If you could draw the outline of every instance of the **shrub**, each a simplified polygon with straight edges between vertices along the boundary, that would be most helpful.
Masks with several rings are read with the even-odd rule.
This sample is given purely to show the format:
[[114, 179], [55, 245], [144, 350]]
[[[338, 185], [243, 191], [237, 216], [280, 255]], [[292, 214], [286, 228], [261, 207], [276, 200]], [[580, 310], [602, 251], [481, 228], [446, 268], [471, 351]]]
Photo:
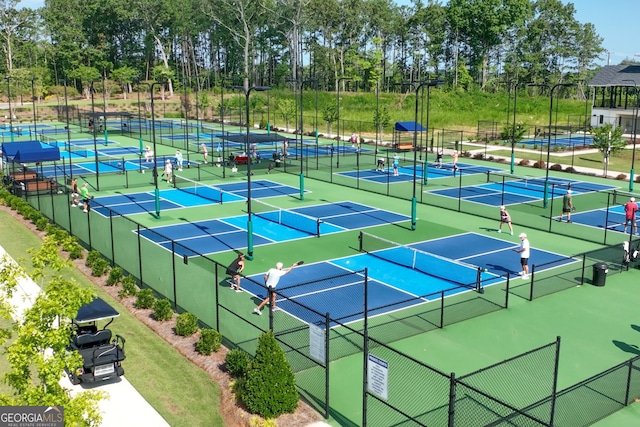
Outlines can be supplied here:
[[110, 270], [110, 272], [109, 276], [106, 282], [106, 285], [110, 286], [114, 286], [120, 283], [121, 280], [123, 276], [123, 272], [122, 268], [118, 267], [115, 267]]
[[198, 329], [198, 318], [191, 313], [187, 312], [181, 314], [177, 317], [175, 331], [177, 335], [184, 336], [190, 336], [194, 334]]
[[119, 297], [123, 298], [131, 296], [135, 296], [137, 294], [137, 290], [135, 278], [129, 275], [123, 278], [121, 282], [123, 288], [118, 292]]
[[91, 250], [88, 254], [87, 259], [86, 257], [85, 265], [88, 267], [92, 267], [93, 264], [96, 260], [101, 259], [101, 255], [99, 251], [95, 250]]
[[32, 223], [36, 224], [36, 222], [42, 218], [44, 218], [44, 214], [43, 216], [42, 213], [36, 210], [34, 210], [31, 214], [29, 218], [32, 222]]
[[619, 174], [614, 178], [617, 180], [626, 180], [627, 178], [626, 174]]
[[537, 150], [538, 148], [538, 144], [534, 144], [533, 147], [534, 150]]
[[577, 173], [576, 169], [570, 166], [565, 169], [565, 172], [572, 173]]
[[105, 274], [109, 271], [109, 263], [106, 259], [102, 258], [98, 258], [100, 259], [95, 260], [92, 265], [91, 268], [91, 272], [92, 276], [97, 277], [103, 276]]
[[562, 171], [562, 165], [558, 164], [554, 164], [550, 166], [549, 169], [555, 171]]
[[69, 253], [70, 259], [78, 259], [82, 258], [83, 253], [82, 252], [82, 246], [78, 242], [76, 237], [66, 235], [68, 236], [62, 241], [61, 245], [63, 250]]
[[47, 218], [42, 217], [38, 219], [37, 220], [35, 224], [37, 229], [41, 231], [44, 231], [49, 223]]
[[484, 154], [482, 153], [477, 153], [473, 155], [473, 158], [478, 160], [482, 160], [484, 158]]
[[534, 168], [545, 169], [546, 165], [544, 161], [536, 161], [533, 165], [532, 167]]
[[202, 329], [200, 335], [199, 339], [196, 344], [196, 348], [197, 352], [204, 355], [208, 355], [219, 350], [221, 346], [222, 342], [222, 335], [217, 331], [213, 329]]
[[245, 351], [238, 349], [233, 349], [228, 351], [225, 357], [225, 366], [230, 375], [235, 378], [243, 378], [245, 377], [249, 367], [250, 361], [249, 355]]
[[174, 312], [173, 311], [171, 302], [167, 299], [159, 299], [154, 302], [153, 307], [154, 312], [153, 313], [154, 318], [160, 322], [170, 320], [173, 316]]
[[259, 337], [255, 356], [246, 375], [246, 380], [241, 398], [251, 413], [258, 414], [265, 418], [276, 418], [285, 413], [293, 413], [297, 407], [299, 398], [295, 385], [295, 379], [290, 365], [285, 356], [284, 352], [279, 346], [272, 331], [268, 330]]
[[530, 161], [527, 159], [522, 159], [518, 164], [521, 166], [528, 166], [530, 165]]
[[137, 298], [134, 304], [135, 307], [145, 309], [152, 308], [155, 302], [155, 298], [151, 289], [141, 289], [137, 294]]

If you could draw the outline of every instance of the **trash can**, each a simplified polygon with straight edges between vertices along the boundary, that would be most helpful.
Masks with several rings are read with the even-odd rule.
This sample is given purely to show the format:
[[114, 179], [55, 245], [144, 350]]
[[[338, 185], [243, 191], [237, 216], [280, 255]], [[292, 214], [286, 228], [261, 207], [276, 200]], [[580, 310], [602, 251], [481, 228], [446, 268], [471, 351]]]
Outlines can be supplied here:
[[608, 272], [608, 265], [605, 263], [595, 263], [593, 266], [593, 275], [592, 284], [595, 286], [601, 286], [599, 287], [605, 286], [606, 280], [606, 276]]

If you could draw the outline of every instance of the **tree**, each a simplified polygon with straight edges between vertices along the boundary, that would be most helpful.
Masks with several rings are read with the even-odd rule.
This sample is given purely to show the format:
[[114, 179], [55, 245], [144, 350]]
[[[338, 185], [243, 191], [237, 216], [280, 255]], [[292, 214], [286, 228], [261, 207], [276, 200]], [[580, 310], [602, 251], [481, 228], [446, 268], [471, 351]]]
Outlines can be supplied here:
[[336, 122], [338, 118], [338, 114], [337, 105], [334, 103], [330, 104], [326, 104], [322, 111], [323, 116], [323, 120], [329, 125], [329, 133], [331, 133], [332, 127], [332, 123]]
[[246, 381], [243, 388], [242, 399], [252, 413], [260, 415], [268, 419], [275, 418], [285, 413], [293, 413], [297, 407], [299, 398], [295, 385], [295, 379], [290, 365], [285, 356], [284, 352], [277, 343], [272, 331], [268, 330], [259, 337], [255, 357], [251, 363], [246, 375]]
[[286, 128], [289, 129], [290, 122], [292, 118], [296, 116], [296, 109], [294, 101], [290, 99], [286, 99], [282, 100], [278, 100], [276, 107], [277, 111], [280, 116], [286, 123]]
[[[85, 391], [73, 396], [59, 384], [65, 367], [82, 366], [82, 357], [76, 352], [68, 352], [67, 348], [71, 334], [71, 322], [60, 320], [73, 318], [80, 307], [94, 299], [94, 294], [88, 289], [82, 288], [72, 280], [67, 279], [62, 272], [70, 265], [58, 256], [58, 247], [52, 235], [48, 235], [40, 248], [31, 251], [34, 277], [51, 277], [44, 290], [36, 297], [32, 306], [26, 309], [22, 319], [17, 319], [14, 329], [17, 338], [7, 349], [8, 371], [4, 373], [3, 381], [11, 388], [11, 392], [0, 393], [0, 405], [7, 406], [65, 406], [65, 424], [90, 427], [100, 425], [101, 419], [97, 402], [104, 397], [104, 393], [97, 391]], [[4, 257], [0, 270], [0, 291], [0, 313], [4, 317], [12, 313], [7, 297], [14, 293], [16, 280], [25, 274]], [[10, 330], [4, 329], [1, 335], [4, 339]]]
[[610, 156], [614, 155], [622, 150], [626, 147], [626, 141], [622, 139], [623, 129], [619, 126], [615, 127], [610, 123], [605, 123], [603, 126], [592, 129], [593, 141], [593, 147], [603, 154], [604, 174], [606, 176], [608, 169], [608, 164]]
[[391, 119], [390, 115], [386, 106], [383, 106], [381, 110], [374, 112], [373, 122], [375, 127], [381, 135], [383, 133], [385, 128], [391, 123]]
[[132, 67], [127, 66], [123, 66], [112, 71], [111, 76], [113, 80], [117, 82], [121, 87], [123, 92], [123, 96], [126, 101], [127, 98], [127, 93], [131, 91], [131, 84], [134, 80], [138, 74], [137, 70]]

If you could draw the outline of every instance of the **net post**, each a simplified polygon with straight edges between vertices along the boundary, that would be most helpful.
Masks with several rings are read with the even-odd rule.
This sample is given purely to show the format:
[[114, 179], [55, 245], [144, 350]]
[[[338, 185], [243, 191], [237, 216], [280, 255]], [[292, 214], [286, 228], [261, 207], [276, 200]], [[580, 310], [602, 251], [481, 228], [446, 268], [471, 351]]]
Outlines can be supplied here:
[[224, 190], [220, 189], [220, 194], [219, 198], [220, 202], [218, 203], [223, 204], [223, 191]]
[[359, 248], [359, 252], [363, 252], [363, 233], [364, 232], [360, 231], [358, 236]]
[[482, 283], [482, 279], [481, 272], [482, 274], [482, 269], [483, 268], [479, 267], [477, 269], [477, 274], [476, 291], [481, 294], [485, 293], [484, 292], [484, 289], [481, 283]]
[[319, 217], [317, 220], [317, 237], [320, 237], [321, 229], [321, 225], [322, 221]]

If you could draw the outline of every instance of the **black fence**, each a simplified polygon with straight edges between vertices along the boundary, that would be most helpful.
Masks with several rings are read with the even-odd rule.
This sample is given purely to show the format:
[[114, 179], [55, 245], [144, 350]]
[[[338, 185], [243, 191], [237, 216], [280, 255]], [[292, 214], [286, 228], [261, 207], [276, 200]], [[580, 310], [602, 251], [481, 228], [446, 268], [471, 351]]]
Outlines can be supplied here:
[[[269, 325], [285, 351], [293, 369], [301, 396], [325, 417], [329, 417], [331, 405], [330, 386], [331, 362], [350, 355], [360, 354], [377, 369], [384, 369], [384, 363], [392, 361], [394, 380], [389, 376], [389, 389], [385, 398], [380, 389], [371, 389], [372, 383], [363, 372], [362, 382], [366, 402], [361, 425], [411, 424], [416, 425], [461, 425], [470, 420], [480, 419], [491, 425], [577, 425], [560, 422], [586, 404], [579, 397], [591, 391], [610, 397], [600, 406], [592, 405], [586, 415], [582, 413], [586, 425], [622, 407], [640, 393], [636, 359], [559, 393], [549, 388], [550, 379], [556, 375], [558, 342], [460, 378], [452, 374], [445, 374], [394, 349], [393, 342], [508, 307], [508, 297], [515, 294], [530, 299], [585, 282], [591, 262], [608, 262], [611, 274], [626, 270], [618, 245], [574, 257], [578, 260], [558, 276], [558, 269], [552, 270], [555, 277], [568, 282], [566, 286], [552, 286], [550, 277], [532, 267], [531, 282], [514, 288], [507, 275], [503, 284], [482, 286], [483, 292], [469, 290], [445, 298], [446, 291], [433, 295], [418, 296], [410, 308], [394, 311], [395, 307], [367, 306], [367, 271], [348, 272], [343, 275], [320, 278], [298, 285], [310, 288], [348, 282], [363, 301], [353, 301], [352, 315], [362, 313], [362, 321], [346, 323], [344, 316], [336, 318], [301, 304], [286, 289], [276, 290], [278, 296], [296, 307], [297, 316], [284, 316], [269, 310]], [[251, 354], [255, 352], [258, 336], [265, 330], [246, 302], [227, 291], [225, 267], [206, 255], [182, 256], [185, 252], [194, 252], [169, 238], [126, 217], [109, 210], [107, 216], [85, 213], [71, 206], [71, 197], [65, 186], [63, 192], [23, 194], [27, 201], [51, 220], [79, 239], [87, 248], [99, 251], [115, 265], [136, 278], [141, 286], [153, 289], [158, 297], [169, 299], [177, 310], [192, 312], [204, 325], [220, 330], [227, 346], [240, 348]], [[516, 394], [514, 372], [519, 386], [527, 388], [527, 400]], [[371, 315], [382, 312], [393, 312], [393, 316]], [[409, 386], [421, 388], [411, 394]], [[398, 389], [402, 400], [391, 390]], [[324, 306], [330, 307], [332, 301], [324, 301]], [[153, 242], [163, 241], [163, 247]]]

